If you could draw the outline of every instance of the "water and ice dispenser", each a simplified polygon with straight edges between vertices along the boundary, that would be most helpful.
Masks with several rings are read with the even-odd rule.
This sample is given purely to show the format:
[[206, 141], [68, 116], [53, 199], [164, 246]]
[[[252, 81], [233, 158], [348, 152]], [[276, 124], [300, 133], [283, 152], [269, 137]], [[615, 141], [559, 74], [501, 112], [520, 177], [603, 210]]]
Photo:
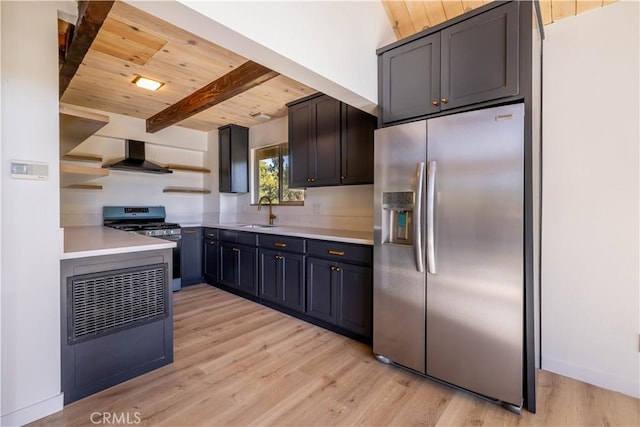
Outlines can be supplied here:
[[413, 229], [414, 223], [413, 218], [415, 202], [415, 193], [412, 191], [404, 191], [402, 192], [383, 192], [382, 197], [382, 242], [387, 243], [412, 246], [413, 242]]

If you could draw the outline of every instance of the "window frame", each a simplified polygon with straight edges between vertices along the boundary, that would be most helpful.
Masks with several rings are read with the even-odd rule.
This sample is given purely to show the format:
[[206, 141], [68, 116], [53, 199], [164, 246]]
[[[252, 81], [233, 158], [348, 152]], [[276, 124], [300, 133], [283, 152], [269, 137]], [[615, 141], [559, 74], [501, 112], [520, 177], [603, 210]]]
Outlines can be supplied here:
[[[274, 144], [257, 147], [252, 150], [251, 162], [252, 164], [251, 170], [252, 176], [250, 192], [251, 192], [251, 205], [258, 205], [259, 201], [260, 188], [259, 183], [259, 168], [260, 160], [258, 160], [258, 152], [265, 150], [277, 149], [279, 162], [278, 163], [278, 200], [274, 202], [274, 206], [304, 206], [304, 199], [301, 201], [282, 201], [284, 188], [283, 187], [282, 176], [283, 175], [282, 148], [286, 146], [287, 150], [289, 146], [288, 142], [283, 142]], [[304, 196], [305, 189], [296, 189], [303, 191]]]

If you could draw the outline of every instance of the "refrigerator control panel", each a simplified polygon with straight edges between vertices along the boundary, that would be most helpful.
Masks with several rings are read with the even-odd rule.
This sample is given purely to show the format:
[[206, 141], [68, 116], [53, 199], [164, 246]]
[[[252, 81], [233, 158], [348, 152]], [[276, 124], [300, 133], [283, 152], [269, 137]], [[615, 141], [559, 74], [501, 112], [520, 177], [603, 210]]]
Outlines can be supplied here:
[[413, 210], [414, 205], [415, 201], [415, 193], [412, 191], [406, 191], [402, 192], [383, 192], [382, 201], [382, 209], [403, 210]]

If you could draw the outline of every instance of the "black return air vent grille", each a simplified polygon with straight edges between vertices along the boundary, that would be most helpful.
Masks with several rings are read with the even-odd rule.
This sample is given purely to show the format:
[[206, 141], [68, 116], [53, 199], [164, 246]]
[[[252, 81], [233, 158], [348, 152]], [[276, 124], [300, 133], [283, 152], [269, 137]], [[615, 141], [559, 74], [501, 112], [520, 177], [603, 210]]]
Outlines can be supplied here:
[[143, 324], [168, 316], [168, 272], [167, 263], [144, 266], [72, 277], [68, 278], [68, 327], [67, 336], [69, 344], [75, 343]]

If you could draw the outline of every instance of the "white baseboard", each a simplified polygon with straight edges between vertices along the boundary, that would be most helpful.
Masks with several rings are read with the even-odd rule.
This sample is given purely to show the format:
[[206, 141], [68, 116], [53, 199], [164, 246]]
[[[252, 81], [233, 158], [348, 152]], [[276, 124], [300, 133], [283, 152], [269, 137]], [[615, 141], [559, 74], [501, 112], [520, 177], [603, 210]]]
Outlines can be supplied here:
[[62, 410], [64, 405], [63, 393], [60, 394], [48, 399], [1, 416], [0, 425], [4, 427], [13, 426], [22, 426]]
[[632, 375], [631, 378], [617, 376], [607, 372], [598, 371], [587, 367], [573, 364], [543, 356], [542, 359], [542, 369], [581, 381], [610, 390], [628, 395], [636, 398], [640, 398], [640, 375]]

